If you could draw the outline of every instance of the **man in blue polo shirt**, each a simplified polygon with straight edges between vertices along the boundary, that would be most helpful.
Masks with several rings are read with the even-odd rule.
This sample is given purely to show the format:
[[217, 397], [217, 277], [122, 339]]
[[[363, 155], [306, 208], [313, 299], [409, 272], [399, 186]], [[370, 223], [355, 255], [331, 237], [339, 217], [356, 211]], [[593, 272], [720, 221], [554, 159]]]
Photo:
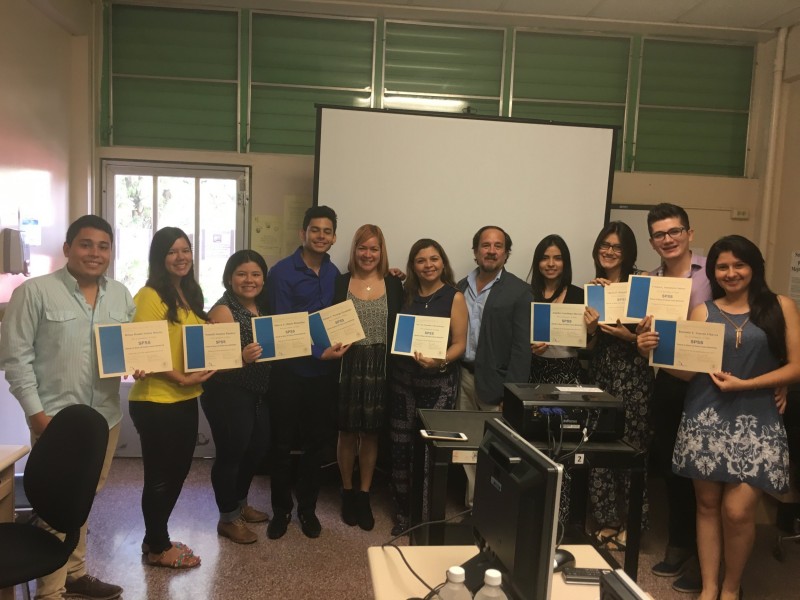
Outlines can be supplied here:
[[[291, 490], [291, 451], [296, 435], [303, 451], [298, 467], [295, 491], [298, 507], [297, 511], [303, 533], [308, 537], [315, 538], [321, 534], [321, 525], [315, 513], [320, 483], [320, 454], [331, 417], [336, 395], [334, 364], [328, 361], [340, 358], [349, 346], [339, 344], [325, 349], [312, 345], [312, 356], [278, 361], [273, 364], [270, 387], [270, 411], [272, 427], [272, 448], [271, 499], [274, 516], [267, 529], [269, 539], [278, 539], [286, 533], [293, 506]], [[332, 305], [335, 279], [340, 273], [327, 253], [336, 240], [337, 214], [328, 206], [313, 206], [306, 211], [300, 233], [302, 244], [294, 253], [275, 264], [268, 276], [266, 287], [270, 314], [285, 314], [305, 311], [312, 313]]]

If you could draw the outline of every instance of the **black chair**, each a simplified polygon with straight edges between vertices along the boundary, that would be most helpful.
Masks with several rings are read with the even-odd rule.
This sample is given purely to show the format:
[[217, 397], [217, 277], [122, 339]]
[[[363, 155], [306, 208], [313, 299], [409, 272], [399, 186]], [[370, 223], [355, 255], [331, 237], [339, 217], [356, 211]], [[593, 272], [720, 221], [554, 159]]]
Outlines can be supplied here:
[[23, 478], [26, 495], [39, 518], [56, 530], [65, 534], [64, 540], [33, 524], [9, 523], [0, 524], [0, 588], [13, 586], [50, 574], [65, 564], [78, 542], [81, 528], [86, 521], [92, 506], [106, 451], [108, 439], [108, 423], [98, 412], [86, 405], [73, 405], [62, 410], [54, 417], [32, 449], [27, 462]]

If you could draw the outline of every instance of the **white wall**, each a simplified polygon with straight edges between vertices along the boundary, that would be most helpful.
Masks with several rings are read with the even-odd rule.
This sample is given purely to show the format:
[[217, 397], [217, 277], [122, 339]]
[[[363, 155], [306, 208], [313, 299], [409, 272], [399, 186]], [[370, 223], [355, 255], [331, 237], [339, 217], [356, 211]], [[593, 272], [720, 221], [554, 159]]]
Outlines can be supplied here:
[[[33, 274], [46, 273], [64, 264], [61, 249], [64, 234], [69, 220], [70, 158], [72, 149], [70, 109], [72, 101], [73, 79], [82, 68], [84, 82], [88, 77], [88, 68], [79, 48], [77, 61], [72, 36], [26, 0], [3, 0], [0, 4], [0, 151], [0, 227], [19, 227], [18, 214], [39, 218], [42, 225], [42, 246], [30, 249]], [[20, 408], [3, 381], [0, 385], [0, 443], [29, 443], [28, 431]], [[24, 278], [20, 276], [0, 275], [0, 302], [7, 301], [10, 291]], [[82, 171], [89, 173], [88, 164], [84, 163]]]

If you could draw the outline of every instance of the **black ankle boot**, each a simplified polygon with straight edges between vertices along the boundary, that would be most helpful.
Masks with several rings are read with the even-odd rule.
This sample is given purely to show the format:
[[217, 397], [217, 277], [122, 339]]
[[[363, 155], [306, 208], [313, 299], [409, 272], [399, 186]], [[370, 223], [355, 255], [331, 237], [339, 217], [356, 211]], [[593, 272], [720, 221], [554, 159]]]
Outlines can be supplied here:
[[356, 493], [356, 505], [357, 523], [360, 528], [366, 531], [370, 531], [374, 528], [375, 522], [373, 514], [371, 509], [369, 492], [360, 491]]
[[355, 526], [358, 522], [356, 502], [356, 491], [353, 489], [341, 489], [341, 517], [344, 523], [350, 526]]

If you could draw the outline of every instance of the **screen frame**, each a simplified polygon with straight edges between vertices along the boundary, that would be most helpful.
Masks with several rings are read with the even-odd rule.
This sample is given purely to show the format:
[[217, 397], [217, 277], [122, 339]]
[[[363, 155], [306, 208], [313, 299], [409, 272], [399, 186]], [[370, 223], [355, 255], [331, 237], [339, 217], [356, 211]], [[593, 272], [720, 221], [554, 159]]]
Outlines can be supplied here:
[[564, 237], [573, 258], [573, 282], [579, 285], [595, 277], [591, 251], [597, 234], [609, 219], [619, 127], [490, 116], [317, 105], [317, 119], [313, 195], [313, 205], [329, 205], [338, 213], [338, 242], [330, 249], [331, 260], [342, 270], [346, 269], [352, 234], [364, 223], [375, 223], [383, 229], [390, 266], [405, 269], [412, 242], [422, 238], [433, 238], [445, 248], [457, 282], [475, 268], [471, 239], [478, 229], [490, 224], [504, 228], [514, 243], [506, 265], [509, 271], [526, 280], [534, 250], [540, 239], [555, 232]]
[[[504, 588], [513, 600], [535, 600], [550, 597], [554, 560], [558, 531], [560, 497], [564, 466], [556, 463], [516, 432], [501, 417], [485, 421], [484, 436], [478, 450], [473, 516], [474, 534], [483, 558], [503, 573]], [[506, 500], [509, 493], [518, 500], [512, 508]], [[514, 487], [507, 493], [502, 490], [510, 484]], [[513, 540], [506, 539], [507, 532], [513, 532]], [[525, 467], [533, 472], [526, 472]]]

